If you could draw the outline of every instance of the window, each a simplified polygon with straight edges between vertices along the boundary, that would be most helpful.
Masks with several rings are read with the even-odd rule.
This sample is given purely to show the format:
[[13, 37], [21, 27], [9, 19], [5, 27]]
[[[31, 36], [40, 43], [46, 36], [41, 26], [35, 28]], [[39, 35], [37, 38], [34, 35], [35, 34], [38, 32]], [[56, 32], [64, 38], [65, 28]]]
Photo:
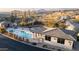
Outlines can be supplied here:
[[58, 38], [57, 43], [59, 43], [64, 44], [65, 40], [66, 39]]
[[50, 41], [51, 41], [51, 37], [49, 36], [45, 36], [45, 40]]

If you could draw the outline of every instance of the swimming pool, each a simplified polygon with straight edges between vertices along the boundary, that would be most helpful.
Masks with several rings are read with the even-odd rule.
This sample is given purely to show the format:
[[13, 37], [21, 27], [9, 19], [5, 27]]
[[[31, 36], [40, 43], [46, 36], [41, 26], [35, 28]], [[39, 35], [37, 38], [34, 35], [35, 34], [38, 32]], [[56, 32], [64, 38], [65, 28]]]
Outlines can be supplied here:
[[32, 34], [29, 30], [28, 28], [23, 28], [25, 29], [19, 28], [8, 28], [7, 31], [12, 33], [20, 37], [30, 39], [32, 38]]

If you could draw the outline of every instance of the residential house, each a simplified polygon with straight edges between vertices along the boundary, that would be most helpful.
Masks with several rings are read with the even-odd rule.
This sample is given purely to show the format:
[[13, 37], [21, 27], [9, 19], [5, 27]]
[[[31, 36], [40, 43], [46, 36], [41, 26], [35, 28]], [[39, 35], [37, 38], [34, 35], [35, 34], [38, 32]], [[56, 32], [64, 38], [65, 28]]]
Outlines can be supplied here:
[[48, 44], [53, 44], [54, 42], [54, 45], [65, 48], [72, 49], [74, 44], [74, 41], [76, 41], [76, 33], [72, 31], [60, 29], [52, 29], [52, 30], [44, 32], [45, 38], [45, 42], [50, 43]]
[[29, 17], [27, 19], [26, 17], [26, 22], [29, 23], [33, 23], [35, 20]]
[[43, 34], [43, 30], [44, 32], [47, 28], [40, 26], [42, 27], [36, 27], [30, 28], [30, 30], [33, 34], [33, 38], [36, 39], [43, 39], [44, 35]]
[[67, 28], [65, 29], [70, 30], [72, 30], [78, 32], [79, 32], [79, 23], [76, 23], [71, 20], [67, 20], [69, 21], [66, 21]]
[[0, 27], [4, 27], [3, 28], [11, 26], [10, 24], [12, 23], [6, 21], [2, 21], [1, 23], [0, 21]]
[[33, 32], [33, 38], [36, 39], [40, 39], [38, 40], [42, 43], [46, 43], [53, 46], [57, 46], [62, 48], [73, 49], [74, 43], [76, 40], [76, 32], [68, 30], [65, 30], [56, 28], [46, 29], [48, 28], [43, 28], [39, 27], [41, 28], [36, 29], [38, 28], [34, 29], [32, 27], [31, 31]]

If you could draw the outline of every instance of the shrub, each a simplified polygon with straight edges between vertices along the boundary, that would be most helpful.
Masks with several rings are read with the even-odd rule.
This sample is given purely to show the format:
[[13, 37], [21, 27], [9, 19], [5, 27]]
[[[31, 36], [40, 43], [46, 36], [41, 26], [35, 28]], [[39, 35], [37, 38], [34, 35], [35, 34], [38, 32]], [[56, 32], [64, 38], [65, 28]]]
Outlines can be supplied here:
[[22, 26], [26, 26], [28, 24], [25, 22], [21, 22], [17, 25]]
[[37, 45], [37, 43], [32, 43], [33, 45]]
[[3, 28], [0, 28], [0, 33], [3, 33], [7, 31]]
[[26, 39], [26, 42], [29, 43], [29, 41], [30, 40]]
[[44, 48], [47, 48], [47, 45], [43, 45]]

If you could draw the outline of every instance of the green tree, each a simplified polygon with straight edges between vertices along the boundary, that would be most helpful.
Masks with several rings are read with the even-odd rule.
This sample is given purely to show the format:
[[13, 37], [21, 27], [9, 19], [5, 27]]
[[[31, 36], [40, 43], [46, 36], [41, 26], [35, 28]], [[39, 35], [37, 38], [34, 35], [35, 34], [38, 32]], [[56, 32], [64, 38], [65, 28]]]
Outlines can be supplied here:
[[27, 24], [27, 23], [22, 21], [22, 22], [19, 23], [19, 26], [26, 26]]
[[66, 24], [64, 23], [58, 22], [60, 23], [55, 23], [54, 26], [55, 27], [59, 28], [64, 29], [68, 26], [64, 25]]
[[55, 27], [59, 27], [59, 25], [60, 24], [56, 23], [52, 26]]
[[10, 18], [10, 22], [14, 23], [16, 19], [16, 16], [11, 15]]

